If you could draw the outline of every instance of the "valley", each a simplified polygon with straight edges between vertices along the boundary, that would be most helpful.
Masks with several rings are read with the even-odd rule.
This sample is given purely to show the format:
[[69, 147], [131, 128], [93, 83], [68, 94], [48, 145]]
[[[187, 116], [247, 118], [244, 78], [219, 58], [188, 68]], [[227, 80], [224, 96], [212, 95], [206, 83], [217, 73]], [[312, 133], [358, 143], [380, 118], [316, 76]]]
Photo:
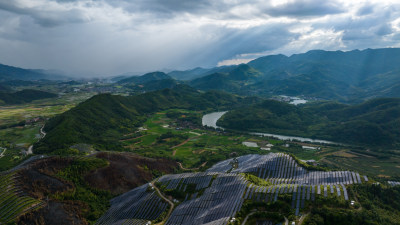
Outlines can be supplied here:
[[[400, 187], [396, 185], [400, 178], [399, 96], [383, 93], [371, 99], [366, 95], [335, 93], [332, 88], [344, 89], [343, 83], [333, 81], [320, 74], [293, 74], [295, 70], [285, 62], [279, 67], [287, 72], [269, 70], [255, 63], [260, 59], [243, 65], [192, 71], [193, 79], [176, 80], [172, 76], [183, 76], [186, 71], [152, 72], [139, 76], [125, 77], [112, 82], [105, 80], [83, 81], [3, 81], [7, 98], [25, 90], [44, 90], [52, 96], [33, 91], [26, 102], [19, 97], [13, 102], [2, 102], [0, 109], [0, 175], [2, 181], [0, 195], [0, 223], [33, 224], [185, 224], [195, 220], [200, 224], [272, 224], [291, 222], [298, 224], [354, 224], [398, 224]], [[328, 94], [322, 94], [311, 87], [305, 89], [312, 92], [297, 91], [308, 76], [320, 76], [313, 88], [329, 82]], [[283, 59], [295, 64], [303, 61], [302, 57], [312, 57], [315, 51]], [[362, 85], [372, 85], [358, 77], [351, 81], [352, 91]], [[374, 80], [381, 76], [371, 73], [369, 79]], [[322, 56], [342, 53], [321, 52]], [[305, 72], [308, 66], [298, 70]], [[342, 82], [350, 82], [339, 76]]]

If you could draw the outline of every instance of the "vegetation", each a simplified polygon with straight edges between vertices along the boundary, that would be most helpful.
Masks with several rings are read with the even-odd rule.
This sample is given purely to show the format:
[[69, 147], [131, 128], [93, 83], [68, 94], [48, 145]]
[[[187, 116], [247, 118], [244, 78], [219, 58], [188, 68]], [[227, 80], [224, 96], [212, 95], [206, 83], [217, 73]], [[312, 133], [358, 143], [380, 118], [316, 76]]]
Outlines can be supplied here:
[[284, 221], [284, 217], [293, 218], [294, 216], [293, 211], [289, 203], [285, 201], [279, 200], [275, 202], [261, 202], [247, 201], [242, 205], [241, 210], [235, 215], [236, 221], [232, 224], [241, 224], [247, 215], [248, 215], [252, 212], [257, 212], [251, 217], [254, 219], [261, 218], [265, 220], [271, 220], [275, 224], [280, 223]]
[[19, 91], [12, 93], [0, 92], [0, 105], [5, 104], [19, 104], [31, 102], [35, 100], [48, 98], [52, 98], [57, 97], [57, 95], [52, 93], [37, 90], [25, 89], [26, 90]]
[[354, 200], [359, 200], [359, 207], [355, 206], [343, 205], [331, 200], [325, 201], [317, 201], [317, 203], [312, 205], [311, 213], [305, 221], [305, 224], [319, 224], [317, 225], [341, 224], [400, 224], [398, 220], [400, 214], [399, 207], [400, 187], [392, 188], [387, 188], [380, 185], [370, 184], [364, 184], [362, 185], [355, 185], [350, 187], [349, 191], [354, 198]]
[[[204, 90], [214, 89], [227, 91], [233, 93], [248, 95], [267, 96], [276, 95], [305, 96], [311, 98], [335, 100], [343, 102], [361, 102], [362, 100], [379, 97], [399, 97], [399, 78], [400, 62], [398, 58], [400, 50], [395, 48], [388, 48], [384, 49], [369, 49], [361, 51], [357, 50], [347, 52], [314, 50], [306, 53], [293, 55], [289, 57], [282, 55], [272, 55], [258, 58], [246, 64], [225, 68], [215, 68], [211, 70], [190, 70], [185, 73], [194, 79], [189, 83], [194, 87]], [[179, 74], [171, 73], [177, 77], [183, 77], [184, 71]]]
[[243, 173], [243, 175], [247, 181], [248, 180], [251, 183], [258, 186], [270, 186], [271, 184], [271, 183], [252, 174], [248, 173]]
[[31, 197], [21, 195], [19, 187], [15, 183], [15, 173], [11, 173], [0, 175], [0, 224], [6, 224], [13, 221], [17, 216], [25, 211], [41, 206], [41, 202]]
[[75, 187], [72, 191], [59, 194], [55, 194], [54, 198], [60, 200], [67, 200], [80, 201], [86, 203], [89, 209], [90, 210], [83, 210], [83, 213], [88, 222], [93, 223], [108, 209], [109, 205], [109, 201], [113, 196], [110, 192], [102, 190], [92, 188], [85, 182], [84, 178], [85, 174], [98, 168], [107, 166], [107, 161], [101, 159], [93, 158], [75, 158], [69, 166], [58, 172], [58, 176], [63, 179], [73, 182]]
[[250, 107], [240, 108], [227, 113], [217, 122], [220, 126], [232, 129], [274, 133], [307, 137], [331, 140], [337, 142], [363, 145], [384, 146], [397, 146], [400, 142], [400, 132], [397, 128], [400, 122], [398, 115], [400, 114], [400, 99], [394, 98], [388, 99], [377, 99], [368, 101], [358, 105], [347, 105], [329, 102], [324, 102], [309, 104], [299, 107], [285, 103], [272, 100], [268, 100]]
[[153, 73], [148, 73], [141, 76], [133, 76], [123, 79], [122, 79], [117, 82], [122, 84], [126, 83], [143, 84], [153, 81], [170, 79], [172, 78], [166, 74], [162, 72], [151, 72]]
[[126, 97], [106, 94], [96, 96], [80, 104], [73, 109], [51, 119], [45, 126], [45, 130], [48, 134], [34, 148], [35, 152], [40, 154], [45, 153], [67, 154], [69, 146], [79, 143], [83, 143], [94, 144], [96, 148], [100, 149], [115, 150], [123, 150], [122, 145], [116, 142], [119, 138], [121, 133], [129, 133], [133, 132], [146, 121], [147, 116], [158, 111], [171, 108], [184, 108], [194, 110], [206, 110], [243, 105], [250, 103], [249, 99], [219, 92], [214, 92], [200, 93], [186, 86], [178, 86], [181, 88], [175, 89], [166, 89], [135, 96]]

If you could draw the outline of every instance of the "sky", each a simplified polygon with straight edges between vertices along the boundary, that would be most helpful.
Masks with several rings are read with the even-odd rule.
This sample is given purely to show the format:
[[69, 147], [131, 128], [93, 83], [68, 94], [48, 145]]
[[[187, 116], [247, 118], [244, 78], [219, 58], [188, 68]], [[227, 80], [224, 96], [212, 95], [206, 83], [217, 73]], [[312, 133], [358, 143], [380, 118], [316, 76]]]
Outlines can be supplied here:
[[348, 51], [355, 49], [400, 47], [400, 1], [396, 0], [235, 0], [0, 0], [0, 63], [25, 68], [53, 69], [80, 76], [105, 76], [132, 73], [139, 74], [152, 71], [182, 70], [198, 67], [209, 67], [245, 63], [255, 58], [272, 54], [281, 54], [290, 55], [315, 49]]

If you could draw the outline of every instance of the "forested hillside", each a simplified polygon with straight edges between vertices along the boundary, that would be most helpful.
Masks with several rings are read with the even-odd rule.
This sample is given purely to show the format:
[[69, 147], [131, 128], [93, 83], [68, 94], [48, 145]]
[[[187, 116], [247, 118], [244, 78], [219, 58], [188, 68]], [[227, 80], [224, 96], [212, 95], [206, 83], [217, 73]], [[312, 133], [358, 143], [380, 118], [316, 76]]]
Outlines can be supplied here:
[[57, 97], [57, 94], [47, 92], [38, 90], [26, 89], [25, 90], [14, 92], [0, 92], [0, 105], [5, 104], [20, 104], [32, 102], [32, 101], [40, 99], [51, 98]]
[[[217, 89], [239, 94], [264, 96], [279, 95], [290, 95], [301, 96], [330, 100], [338, 100], [342, 102], [361, 102], [366, 99], [374, 97], [400, 97], [400, 53], [400, 49], [394, 48], [377, 49], [357, 50], [345, 52], [341, 51], [332, 51], [314, 50], [306, 53], [289, 56], [279, 55], [271, 55], [258, 58], [248, 63], [237, 66], [228, 70], [222, 70], [212, 74], [205, 74], [190, 81], [190, 85], [199, 89], [208, 90]], [[188, 77], [192, 76], [188, 70]], [[182, 72], [179, 77], [183, 77]]]
[[187, 86], [182, 85], [174, 89], [166, 89], [135, 96], [126, 97], [107, 94], [97, 95], [66, 112], [49, 120], [45, 127], [47, 134], [34, 148], [35, 153], [48, 153], [59, 150], [62, 151], [67, 150], [71, 145], [79, 143], [87, 143], [94, 144], [98, 147], [103, 149], [114, 150], [122, 148], [116, 140], [124, 133], [131, 132], [141, 125], [148, 117], [148, 115], [164, 109], [175, 108], [182, 108], [196, 110], [217, 110], [250, 104], [259, 100], [256, 98], [247, 98], [234, 96], [229, 94], [215, 91], [203, 93], [198, 92]]
[[262, 103], [256, 104], [250, 107], [241, 108], [233, 110], [224, 115], [218, 122], [220, 126], [232, 129], [263, 132], [268, 132], [280, 134], [293, 135], [323, 139], [339, 142], [364, 145], [385, 146], [391, 146], [400, 144], [400, 116], [400, 99], [397, 98], [374, 99], [357, 105], [347, 105], [334, 102], [318, 102], [301, 106], [296, 106], [285, 103], [272, 100], [267, 100]]

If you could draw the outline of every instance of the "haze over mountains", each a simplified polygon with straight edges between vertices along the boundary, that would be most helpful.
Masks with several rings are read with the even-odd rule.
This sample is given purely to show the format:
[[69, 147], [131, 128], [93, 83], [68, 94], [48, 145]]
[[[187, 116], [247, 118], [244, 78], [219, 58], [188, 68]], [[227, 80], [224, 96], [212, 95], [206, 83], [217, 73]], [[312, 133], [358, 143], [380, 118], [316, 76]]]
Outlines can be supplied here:
[[[258, 58], [246, 64], [218, 67], [208, 69], [198, 68], [185, 71], [173, 71], [168, 73], [158, 72], [149, 73], [142, 76], [118, 77], [117, 83], [127, 85], [140, 85], [143, 90], [147, 91], [173, 87], [177, 84], [184, 83], [201, 90], [222, 90], [238, 94], [263, 96], [278, 95], [301, 96], [320, 99], [333, 99], [345, 102], [360, 101], [360, 99], [367, 99], [377, 97], [400, 97], [400, 49], [396, 48], [379, 49], [354, 50], [346, 52], [340, 51], [332, 51], [314, 50], [306, 53], [289, 56], [281, 55], [271, 55]], [[23, 69], [0, 65], [0, 80], [28, 80], [51, 79], [63, 79], [58, 75], [51, 75], [44, 71]]]
[[[362, 51], [356, 50], [347, 52], [315, 50], [306, 53], [293, 55], [289, 57], [282, 55], [272, 55], [258, 58], [248, 63], [235, 66], [218, 67], [209, 69], [197, 68], [185, 71], [174, 71], [167, 74], [157, 73], [149, 73], [140, 78], [136, 77], [126, 78], [119, 83], [135, 83], [143, 85], [147, 82], [157, 80], [158, 85], [162, 88], [162, 80], [166, 80], [170, 83], [171, 78], [184, 81], [191, 86], [203, 90], [217, 89], [239, 94], [264, 96], [277, 95], [303, 96], [321, 99], [333, 99], [346, 102], [356, 101], [376, 97], [399, 97], [400, 87], [400, 49], [394, 48], [368, 49]], [[159, 74], [155, 78], [154, 74]]]

